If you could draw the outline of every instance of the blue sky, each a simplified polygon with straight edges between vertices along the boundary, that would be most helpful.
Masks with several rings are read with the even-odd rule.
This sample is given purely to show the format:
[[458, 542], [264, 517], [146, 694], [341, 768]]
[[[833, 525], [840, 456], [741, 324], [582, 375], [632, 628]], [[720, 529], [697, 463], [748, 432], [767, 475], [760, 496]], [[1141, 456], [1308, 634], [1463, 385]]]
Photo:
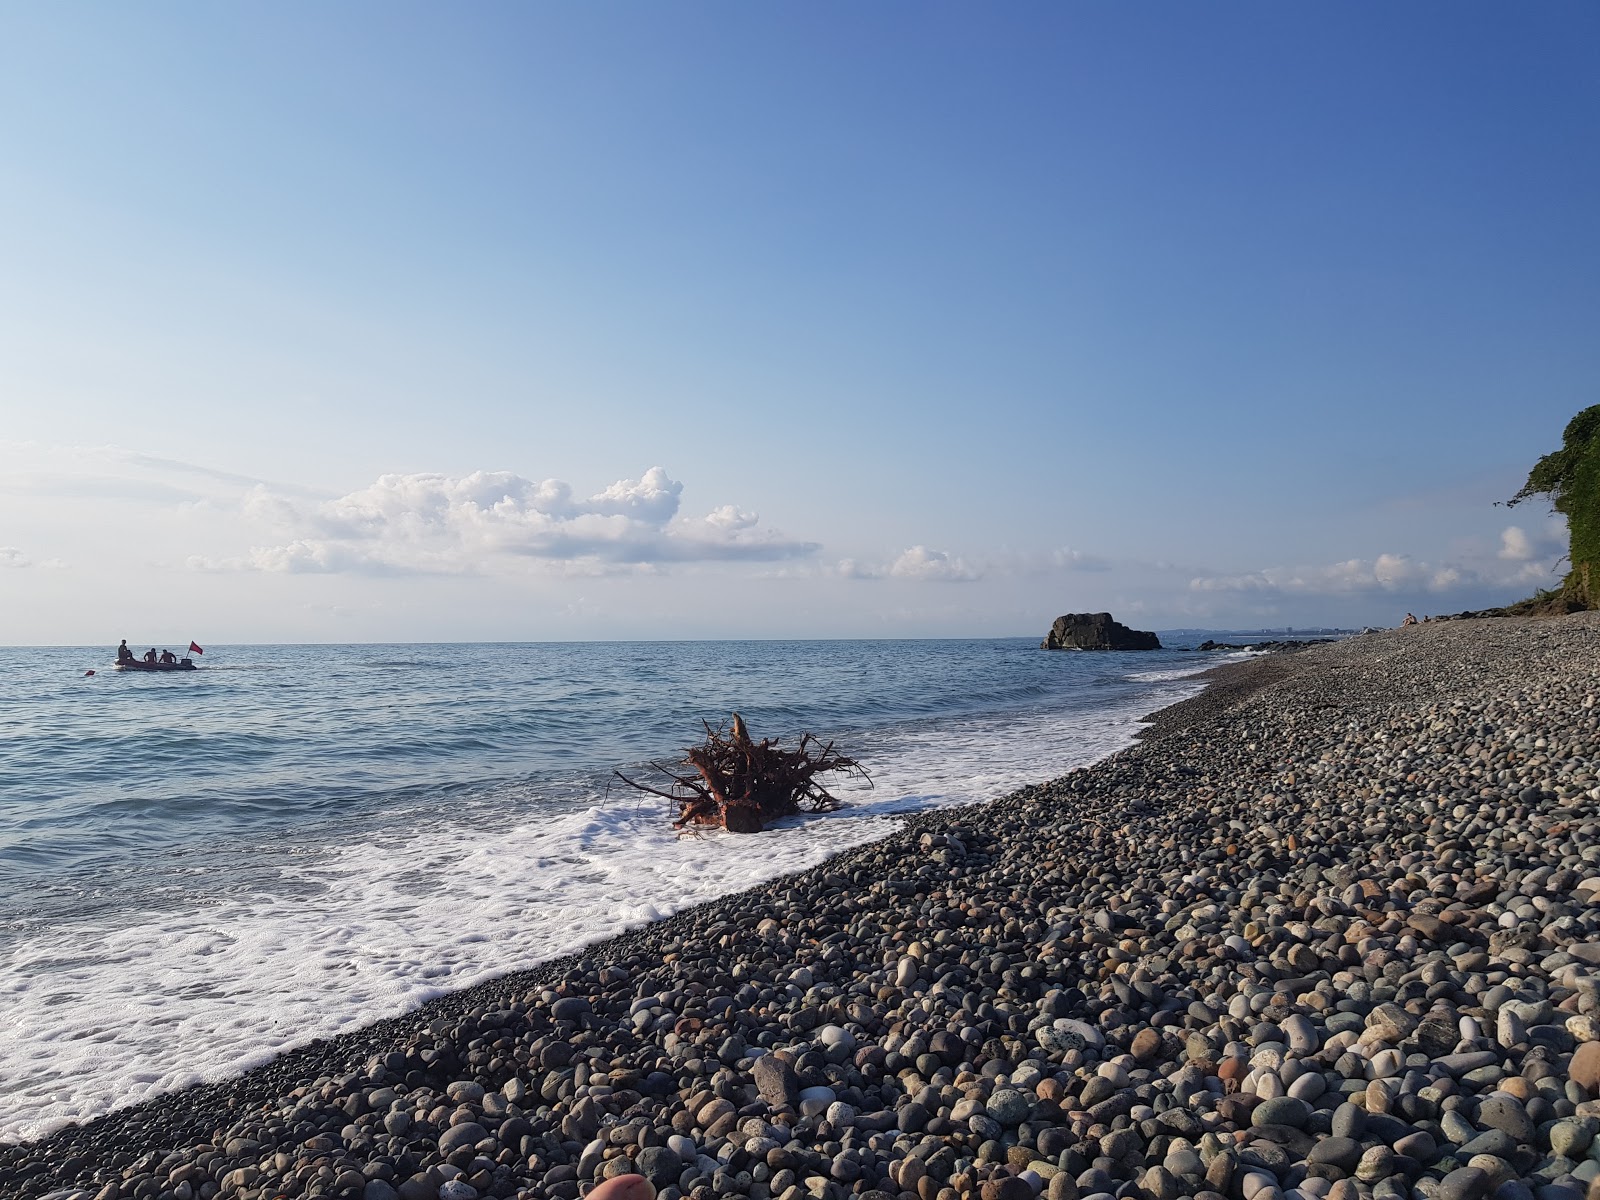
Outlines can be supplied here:
[[288, 640], [1033, 634], [1060, 611], [1107, 608], [1146, 627], [1396, 623], [1401, 615], [1502, 603], [1553, 580], [1562, 534], [1538, 505], [1498, 510], [1600, 379], [1600, 79], [1591, 68], [1600, 10], [1585, 4], [1110, 5], [369, 5], [9, 6], [0, 45], [0, 600], [8, 641]]

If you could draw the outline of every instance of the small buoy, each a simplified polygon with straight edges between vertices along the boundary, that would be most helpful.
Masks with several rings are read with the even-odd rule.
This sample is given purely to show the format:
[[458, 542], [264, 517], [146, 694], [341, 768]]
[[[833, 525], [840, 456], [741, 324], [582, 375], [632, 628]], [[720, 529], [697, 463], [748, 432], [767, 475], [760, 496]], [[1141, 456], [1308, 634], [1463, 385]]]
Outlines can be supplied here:
[[92, 669], [85, 672], [85, 677], [93, 676], [96, 672]]

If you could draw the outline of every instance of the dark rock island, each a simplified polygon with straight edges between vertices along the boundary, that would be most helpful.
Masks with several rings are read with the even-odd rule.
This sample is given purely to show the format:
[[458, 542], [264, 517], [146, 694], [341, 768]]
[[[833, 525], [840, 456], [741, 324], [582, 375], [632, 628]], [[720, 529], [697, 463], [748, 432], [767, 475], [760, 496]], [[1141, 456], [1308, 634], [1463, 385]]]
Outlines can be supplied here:
[[1134, 630], [1114, 620], [1108, 612], [1089, 614], [1066, 614], [1056, 619], [1047, 637], [1041, 644], [1041, 648], [1050, 650], [1069, 649], [1096, 650], [1154, 650], [1162, 648], [1155, 633]]

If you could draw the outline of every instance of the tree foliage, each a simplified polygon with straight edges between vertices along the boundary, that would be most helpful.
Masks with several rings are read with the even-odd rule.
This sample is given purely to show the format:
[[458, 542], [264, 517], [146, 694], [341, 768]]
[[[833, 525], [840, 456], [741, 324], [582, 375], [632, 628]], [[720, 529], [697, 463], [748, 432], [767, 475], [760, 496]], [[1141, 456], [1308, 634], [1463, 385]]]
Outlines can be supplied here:
[[1600, 405], [1594, 405], [1578, 413], [1565, 428], [1562, 447], [1542, 457], [1530, 472], [1525, 485], [1507, 502], [1510, 507], [1536, 496], [1548, 496], [1553, 509], [1566, 517], [1570, 536], [1569, 557], [1571, 568], [1562, 590], [1592, 609], [1600, 598]]

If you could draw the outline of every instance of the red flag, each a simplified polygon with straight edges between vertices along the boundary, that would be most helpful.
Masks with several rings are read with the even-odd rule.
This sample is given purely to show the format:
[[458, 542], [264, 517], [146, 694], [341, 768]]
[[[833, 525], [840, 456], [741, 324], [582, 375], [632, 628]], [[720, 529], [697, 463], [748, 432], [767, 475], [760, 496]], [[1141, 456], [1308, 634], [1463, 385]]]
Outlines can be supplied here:
[[196, 654], [203, 654], [202, 648], [192, 641], [191, 642], [189, 648], [189, 652]]

